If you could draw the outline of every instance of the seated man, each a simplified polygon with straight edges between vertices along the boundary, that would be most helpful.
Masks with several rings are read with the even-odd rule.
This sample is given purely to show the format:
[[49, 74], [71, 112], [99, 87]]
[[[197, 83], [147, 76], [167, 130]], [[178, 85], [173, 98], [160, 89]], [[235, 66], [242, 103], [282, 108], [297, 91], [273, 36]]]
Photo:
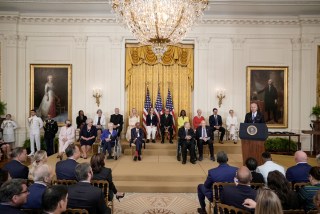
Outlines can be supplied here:
[[287, 169], [286, 173], [286, 177], [289, 182], [294, 182], [292, 183], [301, 182], [309, 182], [309, 172], [311, 168], [311, 167], [307, 162], [308, 158], [306, 153], [302, 151], [297, 151], [295, 154], [294, 158], [296, 163], [296, 165], [291, 167]]
[[20, 207], [27, 202], [27, 197], [29, 193], [28, 190], [26, 183], [26, 180], [20, 179], [11, 179], [13, 180], [6, 181], [0, 188], [0, 213], [3, 214], [24, 214], [24, 212], [20, 211]]
[[42, 203], [42, 196], [46, 189], [49, 184], [50, 186], [54, 175], [54, 172], [52, 168], [46, 164], [44, 164], [35, 168], [33, 175], [34, 181], [34, 183], [28, 188], [29, 190], [29, 194], [27, 198], [27, 203], [23, 205], [23, 208], [30, 209], [41, 209]]
[[55, 214], [60, 214], [66, 211], [68, 198], [68, 190], [67, 186], [63, 185], [54, 185], [54, 186], [47, 188], [42, 197], [42, 203], [43, 213], [48, 214], [50, 213]]
[[140, 122], [138, 122], [135, 124], [135, 128], [132, 128], [131, 131], [131, 135], [130, 146], [132, 146], [132, 144], [135, 144], [136, 149], [134, 157], [133, 161], [134, 160], [135, 162], [138, 158], [139, 161], [141, 161], [141, 153], [142, 145], [144, 142], [144, 133], [142, 129], [140, 127]]
[[73, 144], [70, 144], [66, 149], [65, 151], [67, 158], [66, 160], [63, 160], [56, 163], [56, 175], [57, 179], [62, 180], [62, 179], [71, 180], [76, 180], [75, 173], [75, 168], [78, 164], [77, 160], [78, 160], [80, 156], [80, 152], [79, 147]]
[[272, 155], [268, 152], [264, 152], [263, 154], [262, 152], [262, 158], [264, 162], [264, 164], [258, 167], [257, 168], [257, 172], [262, 174], [264, 178], [265, 183], [267, 183], [267, 178], [270, 171], [278, 170], [280, 172], [284, 175], [285, 175], [285, 171], [284, 167], [280, 165], [273, 162], [271, 156]]
[[194, 164], [196, 163], [195, 158], [195, 137], [193, 129], [191, 129], [190, 124], [189, 122], [185, 122], [183, 127], [179, 128], [178, 133], [179, 141], [178, 146], [178, 150], [179, 152], [179, 147], [181, 147], [182, 153], [182, 164], [186, 164], [187, 154], [187, 150], [191, 151], [190, 152], [190, 161], [193, 165]]
[[28, 179], [29, 169], [28, 167], [23, 164], [21, 164], [27, 160], [27, 152], [25, 148], [21, 147], [17, 147], [12, 151], [11, 155], [13, 159], [11, 161], [4, 165], [3, 170], [4, 170], [8, 171], [11, 178], [15, 178]]
[[103, 192], [99, 187], [92, 186], [90, 183], [93, 175], [92, 169], [89, 163], [82, 163], [77, 165], [75, 169], [75, 173], [76, 177], [79, 182], [73, 185], [68, 187], [68, 203], [67, 208], [77, 208], [84, 209], [88, 210], [90, 214], [108, 214], [112, 212], [106, 205]]
[[101, 145], [103, 149], [103, 153], [106, 154], [106, 149], [108, 152], [107, 160], [108, 159], [113, 159], [112, 153], [112, 149], [115, 145], [117, 137], [117, 131], [113, 129], [114, 125], [113, 123], [108, 123], [108, 129], [104, 129], [102, 134], [101, 137]]
[[196, 130], [196, 136], [198, 149], [199, 155], [199, 161], [202, 161], [203, 159], [203, 145], [208, 145], [210, 153], [210, 160], [215, 161], [213, 143], [213, 133], [211, 127], [206, 125], [206, 123], [203, 119], [200, 124]]
[[237, 181], [235, 186], [228, 186], [224, 187], [221, 191], [221, 195], [220, 197], [221, 203], [233, 206], [242, 209], [248, 209], [242, 205], [246, 198], [247, 200], [248, 198], [254, 200], [255, 200], [256, 196], [256, 190], [252, 189], [250, 185], [250, 180], [251, 182], [252, 176], [250, 171], [247, 167], [243, 166], [238, 169], [237, 173], [236, 178]]
[[222, 118], [219, 114], [218, 116], [218, 112], [217, 108], [213, 108], [213, 116], [212, 114], [209, 118], [209, 122], [210, 126], [213, 130], [213, 132], [217, 130], [222, 133], [220, 135], [219, 143], [223, 144], [223, 138], [225, 134], [225, 129], [226, 128], [222, 127]]
[[165, 132], [168, 132], [170, 135], [170, 143], [173, 144], [172, 137], [173, 139], [173, 118], [171, 114], [170, 113], [169, 109], [165, 109], [165, 114], [162, 114], [160, 117], [160, 129], [162, 138], [161, 143], [164, 144]]
[[205, 207], [206, 207], [205, 200], [205, 196], [211, 202], [213, 202], [213, 184], [217, 182], [234, 182], [234, 178], [236, 174], [238, 168], [231, 166], [227, 165], [228, 159], [227, 155], [225, 152], [221, 151], [217, 153], [217, 161], [220, 165], [216, 168], [210, 169], [208, 172], [208, 176], [204, 184], [199, 184], [198, 187], [198, 197], [201, 208], [198, 208], [198, 213], [205, 214], [207, 213]]

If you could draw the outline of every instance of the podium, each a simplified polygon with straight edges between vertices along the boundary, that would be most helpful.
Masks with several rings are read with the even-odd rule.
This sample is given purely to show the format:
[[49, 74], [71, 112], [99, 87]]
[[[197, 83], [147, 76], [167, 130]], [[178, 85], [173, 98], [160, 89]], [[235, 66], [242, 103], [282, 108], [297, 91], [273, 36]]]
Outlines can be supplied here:
[[262, 156], [261, 156], [264, 151], [265, 153], [265, 147], [264, 145], [265, 141], [268, 137], [268, 129], [265, 123], [241, 123], [240, 125], [240, 129], [239, 136], [241, 140], [242, 148], [243, 164], [245, 164], [246, 159], [250, 157], [252, 157], [256, 159], [259, 165], [263, 164]]

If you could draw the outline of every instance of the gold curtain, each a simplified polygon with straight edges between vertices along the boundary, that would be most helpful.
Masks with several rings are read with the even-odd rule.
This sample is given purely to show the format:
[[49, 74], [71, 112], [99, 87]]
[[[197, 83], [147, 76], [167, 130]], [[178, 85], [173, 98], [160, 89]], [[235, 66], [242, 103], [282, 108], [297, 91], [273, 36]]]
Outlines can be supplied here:
[[152, 51], [151, 46], [144, 46], [140, 47], [131, 44], [126, 46], [126, 81], [127, 103], [126, 116], [128, 117], [132, 108], [136, 108], [141, 118], [144, 106], [147, 84], [149, 89], [152, 106], [154, 106], [157, 96], [159, 86], [163, 104], [163, 108], [165, 108], [166, 101], [169, 87], [172, 96], [176, 119], [182, 109], [186, 110], [187, 116], [192, 117], [192, 110], [191, 106], [192, 102], [193, 80], [194, 72], [194, 54], [192, 45], [181, 47], [169, 46], [167, 51], [162, 58], [162, 62], [158, 62], [157, 58]]

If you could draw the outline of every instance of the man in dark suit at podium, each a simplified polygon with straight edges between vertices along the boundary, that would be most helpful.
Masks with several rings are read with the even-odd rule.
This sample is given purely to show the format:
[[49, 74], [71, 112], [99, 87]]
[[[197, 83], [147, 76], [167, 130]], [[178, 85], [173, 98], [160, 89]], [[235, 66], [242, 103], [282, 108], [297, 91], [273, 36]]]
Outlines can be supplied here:
[[170, 113], [169, 109], [165, 109], [165, 114], [161, 115], [160, 120], [160, 127], [162, 139], [161, 141], [162, 145], [164, 143], [165, 133], [166, 131], [169, 132], [170, 136], [170, 143], [173, 144], [172, 138], [173, 134], [173, 118], [171, 114]]
[[179, 140], [178, 146], [181, 146], [182, 154], [182, 164], [186, 164], [187, 154], [187, 150], [191, 151], [190, 152], [190, 161], [192, 164], [196, 164], [195, 157], [195, 137], [193, 129], [190, 127], [190, 123], [189, 122], [185, 122], [184, 126], [180, 128], [179, 128], [178, 132]]
[[223, 138], [225, 134], [225, 129], [226, 128], [222, 127], [222, 118], [219, 114], [218, 116], [218, 110], [217, 108], [213, 108], [213, 116], [212, 114], [209, 118], [209, 122], [210, 126], [213, 130], [213, 132], [217, 130], [222, 133], [220, 135], [219, 143], [223, 144]]
[[265, 123], [264, 117], [262, 113], [258, 111], [258, 107], [257, 103], [251, 103], [250, 105], [250, 109], [251, 111], [250, 112], [246, 114], [244, 123]]

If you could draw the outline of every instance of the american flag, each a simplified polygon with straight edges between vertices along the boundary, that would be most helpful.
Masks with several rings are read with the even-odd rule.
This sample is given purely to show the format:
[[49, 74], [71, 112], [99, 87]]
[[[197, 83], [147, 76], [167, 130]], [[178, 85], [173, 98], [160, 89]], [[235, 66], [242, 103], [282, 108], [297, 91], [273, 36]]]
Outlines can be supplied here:
[[160, 92], [160, 87], [158, 87], [158, 92], [156, 101], [155, 105], [155, 109], [154, 110], [159, 122], [158, 125], [158, 129], [157, 133], [160, 134], [160, 130], [159, 126], [160, 122], [160, 115], [164, 114], [163, 113], [162, 100]]
[[149, 89], [147, 87], [147, 91], [144, 105], [143, 114], [143, 126], [146, 131], [147, 124], [146, 123], [146, 118], [151, 107], [151, 101], [149, 93]]
[[175, 134], [175, 121], [174, 117], [175, 119], [174, 115], [175, 117], [174, 113], [174, 109], [173, 102], [171, 94], [170, 89], [168, 89], [168, 93], [166, 103], [166, 109], [169, 109], [170, 113], [173, 117], [173, 131]]

